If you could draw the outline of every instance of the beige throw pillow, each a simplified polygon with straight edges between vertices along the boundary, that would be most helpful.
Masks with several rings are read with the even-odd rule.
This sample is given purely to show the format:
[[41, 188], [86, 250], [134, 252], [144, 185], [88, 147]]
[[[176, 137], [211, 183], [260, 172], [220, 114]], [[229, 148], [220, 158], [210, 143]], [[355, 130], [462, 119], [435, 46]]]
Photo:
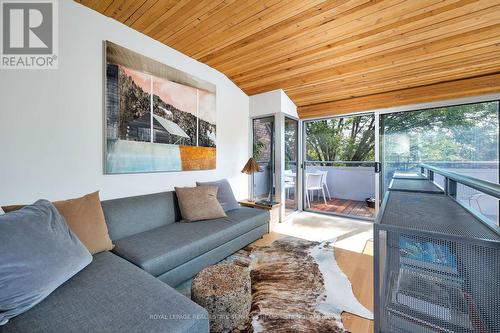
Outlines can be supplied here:
[[190, 222], [213, 219], [228, 217], [217, 199], [218, 186], [201, 186], [199, 187], [185, 187], [181, 188], [175, 187], [175, 191], [177, 196], [181, 213], [183, 218], [186, 222]]
[[[92, 254], [112, 249], [113, 245], [108, 233], [108, 231], [100, 201], [99, 192], [95, 192], [79, 198], [53, 202], [53, 204], [64, 218], [68, 226]], [[12, 206], [5, 206], [1, 208], [7, 213], [16, 210], [21, 209], [25, 205], [14, 205]]]

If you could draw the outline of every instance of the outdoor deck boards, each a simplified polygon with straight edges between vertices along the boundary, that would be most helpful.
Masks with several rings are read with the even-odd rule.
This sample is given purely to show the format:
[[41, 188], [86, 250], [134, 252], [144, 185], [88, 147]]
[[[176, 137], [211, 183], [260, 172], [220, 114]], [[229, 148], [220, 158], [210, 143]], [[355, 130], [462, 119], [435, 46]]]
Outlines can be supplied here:
[[[373, 218], [376, 211], [372, 208], [369, 208], [364, 201], [358, 201], [345, 199], [335, 198], [328, 200], [326, 205], [321, 197], [311, 201], [310, 210], [315, 211], [340, 214], [368, 218]], [[293, 200], [287, 200], [286, 207], [293, 207]]]

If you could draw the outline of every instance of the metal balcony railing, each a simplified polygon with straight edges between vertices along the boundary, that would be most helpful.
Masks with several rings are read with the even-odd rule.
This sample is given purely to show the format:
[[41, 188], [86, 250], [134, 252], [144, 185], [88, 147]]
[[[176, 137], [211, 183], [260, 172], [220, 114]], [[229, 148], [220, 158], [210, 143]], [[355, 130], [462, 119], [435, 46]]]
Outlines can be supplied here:
[[444, 186], [442, 186], [445, 194], [457, 202], [457, 203], [490, 227], [494, 231], [500, 236], [500, 227], [493, 221], [487, 218], [479, 212], [472, 209], [457, 199], [458, 185], [461, 184], [497, 199], [500, 199], [500, 184], [497, 184], [476, 178], [447, 170], [427, 164], [422, 163], [418, 165], [422, 174], [424, 174], [429, 181], [441, 187], [441, 186], [435, 183], [435, 175], [438, 174], [442, 176], [444, 180]]
[[417, 171], [398, 173], [393, 176], [374, 226], [374, 332], [428, 332], [432, 331], [461, 333], [476, 332], [497, 332], [500, 325], [500, 305], [498, 291], [500, 276], [500, 227], [463, 203], [460, 192], [464, 187], [490, 197], [493, 201], [500, 199], [500, 185], [427, 164], [419, 164]]
[[327, 166], [348, 167], [373, 167], [375, 166], [375, 162], [371, 161], [341, 161], [343, 160], [337, 161], [314, 161], [309, 160], [305, 161], [305, 166]]

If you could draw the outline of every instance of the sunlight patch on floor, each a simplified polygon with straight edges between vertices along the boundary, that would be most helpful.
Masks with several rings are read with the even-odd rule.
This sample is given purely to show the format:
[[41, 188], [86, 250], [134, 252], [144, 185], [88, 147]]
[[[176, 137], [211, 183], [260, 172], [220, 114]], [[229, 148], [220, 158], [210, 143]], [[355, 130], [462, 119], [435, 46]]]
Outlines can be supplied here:
[[[334, 246], [358, 253], [371, 254], [371, 241], [373, 236], [372, 223], [353, 219], [306, 212], [300, 212], [290, 217], [275, 228], [274, 233], [320, 242], [334, 238], [338, 239]], [[275, 235], [271, 238], [280, 238]]]

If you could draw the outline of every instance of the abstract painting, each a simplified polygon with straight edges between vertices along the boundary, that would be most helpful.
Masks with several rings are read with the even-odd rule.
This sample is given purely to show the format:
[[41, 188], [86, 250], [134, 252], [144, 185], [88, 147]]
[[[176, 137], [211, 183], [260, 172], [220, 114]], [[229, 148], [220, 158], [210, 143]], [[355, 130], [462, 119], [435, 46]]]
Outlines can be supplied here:
[[105, 174], [201, 170], [216, 169], [216, 87], [212, 84], [107, 41], [105, 45], [106, 51], [106, 105], [105, 130], [106, 134], [105, 153]]

